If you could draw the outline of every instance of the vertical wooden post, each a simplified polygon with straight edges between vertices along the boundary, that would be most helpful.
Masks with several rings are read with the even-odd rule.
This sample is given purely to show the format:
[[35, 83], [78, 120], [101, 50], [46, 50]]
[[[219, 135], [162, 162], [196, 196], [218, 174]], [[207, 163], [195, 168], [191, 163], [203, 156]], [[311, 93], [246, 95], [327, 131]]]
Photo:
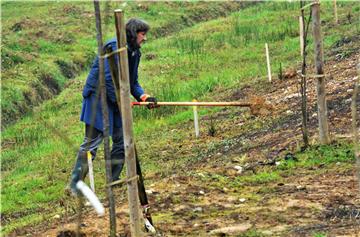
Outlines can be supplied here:
[[[119, 84], [120, 86], [120, 98], [123, 130], [125, 151], [125, 158], [127, 169], [127, 177], [129, 180], [137, 175], [136, 168], [136, 163], [133, 132], [133, 119], [131, 106], [130, 93], [129, 71], [128, 64], [128, 54], [126, 49], [119, 52], [119, 58], [118, 73], [120, 80]], [[138, 193], [138, 179], [132, 179], [132, 181], [127, 182], [128, 188], [128, 197], [130, 213], [130, 226], [131, 236], [134, 237], [142, 236], [139, 202]], [[126, 37], [124, 18], [124, 14], [122, 10], [115, 10], [114, 14], [115, 16], [115, 21], [117, 44], [118, 49], [126, 47], [127, 42]]]
[[300, 39], [300, 52], [301, 56], [303, 56], [304, 50], [304, 25], [303, 16], [299, 16], [299, 33], [300, 37], [299, 35]]
[[360, 59], [359, 62], [357, 66], [358, 76], [358, 77], [355, 81], [354, 91], [353, 92], [351, 106], [352, 120], [353, 140], [355, 157], [356, 161], [357, 171], [357, 175], [359, 187], [360, 189], [360, 156], [359, 137], [357, 123], [358, 118], [357, 111], [357, 105], [356, 101], [358, 96], [359, 91], [360, 71]]
[[267, 64], [268, 78], [270, 83], [272, 81], [271, 74], [270, 60], [269, 53], [268, 45], [269, 44], [265, 43], [266, 54]]
[[90, 186], [93, 192], [95, 193], [94, 175], [93, 169], [92, 156], [90, 151], [87, 151], [87, 158], [89, 170], [89, 176]]
[[[103, 50], [102, 31], [101, 27], [100, 6], [98, 0], [94, 0], [94, 7], [96, 20], [97, 40], [98, 45], [99, 67], [99, 76], [101, 99], [101, 103], [103, 118], [103, 125], [104, 147], [105, 160], [106, 172], [106, 179], [107, 183], [112, 182], [111, 165], [110, 149], [109, 140], [109, 119], [108, 112], [106, 91], [104, 73], [104, 60], [101, 56], [104, 54]], [[116, 232], [115, 199], [112, 190], [112, 186], [107, 186], [106, 191], [107, 189], [107, 195], [109, 202], [110, 227], [110, 237], [116, 237]]]
[[337, 9], [337, 5], [336, 0], [333, 0], [334, 13], [335, 23], [336, 24], [338, 24], [338, 20]]
[[329, 131], [328, 126], [327, 116], [328, 114], [327, 110], [325, 84], [325, 80], [323, 66], [324, 68], [323, 55], [323, 49], [321, 32], [320, 9], [320, 3], [316, 0], [312, 6], [312, 11], [313, 33], [314, 40], [315, 60], [316, 74], [318, 75], [317, 84], [317, 96], [318, 118], [319, 124], [320, 144], [326, 144], [330, 143]]
[[79, 197], [78, 200], [78, 207], [77, 220], [76, 237], [80, 237], [81, 235], [81, 229], [83, 209], [84, 205], [83, 201], [83, 197]]
[[[195, 133], [195, 137], [198, 138], [199, 136], [199, 126], [198, 117], [197, 106], [193, 106], [194, 120]], [[197, 102], [197, 100], [193, 100], [193, 102]]]
[[307, 148], [309, 144], [308, 133], [308, 124], [307, 97], [307, 79], [305, 75], [306, 75], [306, 50], [307, 44], [306, 40], [308, 31], [309, 22], [307, 23], [307, 27], [305, 30], [305, 21], [303, 5], [304, 7], [304, 1], [302, 0], [300, 1], [301, 17], [298, 19], [301, 21], [300, 24], [303, 28], [299, 30], [302, 32], [302, 44], [303, 42], [301, 54], [302, 56], [302, 67], [301, 72], [302, 76], [300, 82], [301, 103], [302, 119], [302, 132], [304, 144], [304, 148]]
[[[140, 204], [142, 205], [145, 225], [145, 228], [152, 233], [156, 231], [153, 225], [152, 218], [149, 209], [149, 205], [144, 184], [144, 179], [142, 175], [139, 159], [137, 155], [136, 145], [134, 144], [135, 153], [136, 161], [136, 171], [139, 177], [138, 178], [138, 183]], [[121, 111], [120, 94], [120, 90], [118, 74], [117, 66], [114, 55], [110, 57], [109, 56], [108, 61], [109, 65], [111, 74], [115, 88], [115, 92], [117, 100], [117, 104], [120, 112]], [[112, 47], [108, 47], [107, 49], [106, 47], [106, 53], [109, 54], [113, 52]], [[150, 223], [151, 227], [149, 225]]]

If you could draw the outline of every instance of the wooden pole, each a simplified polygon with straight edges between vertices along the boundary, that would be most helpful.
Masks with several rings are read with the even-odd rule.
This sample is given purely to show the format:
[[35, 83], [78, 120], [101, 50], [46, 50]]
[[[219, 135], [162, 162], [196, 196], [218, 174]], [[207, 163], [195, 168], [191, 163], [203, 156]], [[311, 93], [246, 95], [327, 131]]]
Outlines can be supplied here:
[[358, 77], [355, 81], [354, 91], [353, 92], [351, 105], [352, 119], [353, 140], [354, 146], [354, 150], [357, 168], [357, 175], [359, 187], [360, 189], [360, 156], [359, 137], [357, 123], [358, 118], [357, 111], [357, 105], [356, 101], [358, 96], [359, 91], [360, 71], [360, 59], [359, 62], [357, 66], [358, 76]]
[[83, 201], [83, 197], [78, 197], [78, 207], [77, 220], [76, 237], [80, 237], [81, 235], [81, 229], [83, 209], [84, 205]]
[[270, 82], [272, 81], [271, 76], [271, 72], [270, 61], [269, 52], [268, 45], [269, 44], [265, 43], [266, 54], [267, 64], [268, 75], [269, 81]]
[[89, 170], [89, 176], [90, 186], [93, 192], [95, 193], [94, 175], [93, 169], [92, 156], [90, 151], [87, 151], [87, 158]]
[[319, 126], [320, 144], [326, 144], [330, 143], [328, 124], [327, 118], [328, 114], [327, 110], [325, 84], [325, 80], [323, 66], [324, 68], [323, 55], [323, 49], [321, 33], [320, 8], [320, 4], [318, 1], [314, 1], [314, 4], [310, 7], [312, 7], [312, 11], [313, 33], [314, 40], [315, 62], [316, 72], [318, 76], [317, 83], [317, 98], [318, 116]]
[[335, 23], [336, 24], [340, 23], [338, 21], [337, 6], [336, 0], [333, 0], [334, 13]]
[[[144, 179], [141, 171], [140, 162], [137, 153], [136, 146], [134, 143], [136, 162], [136, 168], [137, 176], [131, 179], [138, 179], [139, 197], [140, 203], [142, 207], [145, 225], [145, 228], [150, 232], [155, 234], [156, 230], [154, 227], [150, 211], [150, 207], [147, 196], [144, 184]], [[118, 74], [117, 65], [115, 62], [114, 54], [113, 56], [108, 57], [108, 61], [116, 93], [117, 103], [120, 112], [121, 110], [120, 95], [120, 91]], [[128, 179], [121, 180], [115, 181], [107, 185], [113, 185], [121, 183], [125, 183], [129, 181]], [[106, 48], [106, 53], [109, 54], [113, 52], [111, 47]]]
[[[118, 73], [120, 80], [119, 84], [120, 86], [120, 98], [123, 130], [125, 151], [125, 158], [127, 169], [127, 179], [129, 180], [137, 175], [136, 166], [133, 131], [133, 121], [131, 105], [130, 94], [129, 69], [128, 64], [128, 55], [127, 50], [119, 51], [119, 63], [118, 68], [119, 72]], [[130, 213], [130, 226], [131, 236], [134, 237], [142, 236], [140, 214], [138, 191], [138, 183], [136, 179], [131, 180], [133, 181], [127, 183], [128, 189], [128, 197]], [[115, 16], [115, 21], [117, 44], [118, 49], [126, 47], [126, 36], [124, 18], [124, 13], [120, 10], [115, 10], [114, 14]]]
[[[193, 106], [194, 120], [195, 133], [195, 137], [198, 138], [199, 136], [199, 126], [198, 117], [197, 106]], [[193, 102], [198, 102], [195, 100], [193, 100]]]
[[[104, 148], [105, 161], [106, 173], [106, 179], [107, 183], [112, 182], [111, 165], [110, 149], [109, 140], [109, 120], [108, 122], [109, 117], [108, 112], [106, 91], [104, 75], [104, 60], [101, 56], [103, 55], [103, 48], [101, 24], [100, 9], [99, 0], [94, 0], [94, 7], [96, 20], [97, 40], [98, 45], [99, 67], [99, 76], [101, 99], [101, 103], [103, 119], [103, 126]], [[107, 195], [109, 202], [110, 228], [110, 237], [116, 237], [116, 232], [115, 199], [112, 191], [112, 187], [106, 186]]]
[[[115, 59], [115, 55], [113, 55], [107, 58], [109, 65], [111, 75], [115, 93], [117, 103], [119, 111], [121, 111], [120, 94], [120, 84], [119, 86], [120, 80], [118, 76], [118, 66], [116, 63]], [[105, 49], [106, 54], [110, 54], [113, 53], [112, 47], [111, 45], [106, 48]]]
[[[300, 81], [301, 104], [302, 118], [302, 132], [304, 144], [304, 148], [307, 148], [309, 144], [308, 133], [308, 121], [307, 100], [307, 77], [303, 76]], [[305, 16], [303, 8], [304, 2], [303, 0], [300, 1], [301, 17], [298, 19], [301, 21], [300, 24], [302, 27], [299, 32], [302, 32], [302, 36], [301, 40], [303, 44], [301, 53], [302, 57], [302, 66], [301, 73], [302, 75], [306, 75], [306, 51], [307, 43], [306, 39], [308, 34], [310, 19], [308, 21], [305, 30]]]
[[[246, 107], [250, 107], [256, 104], [245, 101], [241, 102], [242, 101], [239, 102], [157, 102], [156, 104], [159, 106], [231, 106]], [[136, 106], [146, 106], [153, 103], [154, 102], [132, 102], [131, 105]]]
[[304, 25], [303, 16], [299, 16], [299, 27], [300, 43], [300, 52], [301, 56], [303, 56], [304, 50]]

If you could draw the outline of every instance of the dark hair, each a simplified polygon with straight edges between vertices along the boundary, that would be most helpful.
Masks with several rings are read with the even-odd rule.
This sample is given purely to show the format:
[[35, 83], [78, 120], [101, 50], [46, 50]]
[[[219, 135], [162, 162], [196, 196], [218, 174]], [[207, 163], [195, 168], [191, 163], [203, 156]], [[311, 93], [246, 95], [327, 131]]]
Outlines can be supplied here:
[[136, 18], [132, 18], [128, 20], [126, 24], [126, 31], [127, 41], [129, 45], [130, 43], [130, 47], [134, 48], [138, 48], [140, 47], [137, 43], [137, 33], [142, 32], [148, 32], [150, 28], [149, 24], [143, 20]]

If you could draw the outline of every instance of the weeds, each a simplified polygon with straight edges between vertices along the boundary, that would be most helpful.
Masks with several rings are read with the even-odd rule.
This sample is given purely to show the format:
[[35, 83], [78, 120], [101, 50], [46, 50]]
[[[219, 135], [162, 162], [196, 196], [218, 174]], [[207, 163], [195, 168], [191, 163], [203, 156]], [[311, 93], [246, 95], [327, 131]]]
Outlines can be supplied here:
[[315, 233], [311, 236], [316, 237], [325, 237], [328, 236], [324, 233]]
[[238, 235], [238, 237], [264, 237], [265, 235], [261, 232], [255, 229], [251, 229], [242, 234]]
[[272, 182], [276, 182], [280, 180], [280, 175], [275, 171], [272, 172], [266, 171], [255, 174], [246, 176], [236, 177], [233, 185], [237, 186], [248, 185], [257, 185], [264, 184]]

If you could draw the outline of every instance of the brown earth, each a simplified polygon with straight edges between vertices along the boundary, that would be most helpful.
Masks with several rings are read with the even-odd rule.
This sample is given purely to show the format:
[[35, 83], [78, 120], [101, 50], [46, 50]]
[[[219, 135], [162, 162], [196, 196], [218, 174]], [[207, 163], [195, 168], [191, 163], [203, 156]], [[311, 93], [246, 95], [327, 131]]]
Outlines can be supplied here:
[[[221, 119], [222, 123], [215, 126], [216, 132], [211, 136], [207, 134], [207, 128], [202, 128], [202, 135], [195, 144], [193, 139], [170, 138], [171, 147], [165, 144], [152, 148], [158, 151], [157, 158], [160, 163], [172, 164], [174, 169], [169, 173], [159, 172], [146, 175], [154, 222], [158, 232], [157, 236], [256, 236], [323, 236], [319, 233], [325, 233], [329, 236], [359, 236], [360, 200], [355, 166], [351, 164], [339, 162], [325, 166], [321, 164], [308, 168], [301, 168], [281, 174], [281, 178], [271, 180], [267, 182], [257, 181], [245, 186], [238, 180], [252, 174], [269, 171], [279, 163], [296, 152], [302, 145], [301, 128], [300, 99], [298, 92], [297, 76], [280, 81], [276, 80], [271, 84], [256, 86], [246, 86], [239, 90], [219, 94], [219, 99], [245, 99], [255, 95], [265, 98], [275, 109], [261, 117], [255, 117], [245, 110], [236, 113], [231, 109], [224, 109], [211, 116], [202, 118], [205, 123], [214, 119]], [[357, 75], [356, 65], [359, 61], [359, 53], [355, 53], [340, 61], [334, 58], [326, 64], [327, 80], [327, 98], [329, 110], [329, 122], [332, 139], [344, 142], [351, 140], [351, 112], [350, 107], [352, 92]], [[77, 224], [75, 216], [67, 218], [63, 216], [55, 221], [22, 230], [12, 235], [37, 236], [74, 236]], [[83, 236], [108, 236], [109, 230], [108, 212], [104, 217], [98, 217], [91, 208], [86, 208], [81, 223]], [[128, 236], [128, 213], [125, 198], [127, 192], [123, 188], [115, 190], [116, 197], [120, 197], [117, 204], [117, 236]], [[316, 79], [309, 79], [309, 130], [311, 145], [317, 142], [316, 92]], [[189, 156], [195, 152], [197, 159], [177, 164], [176, 158]], [[192, 123], [190, 122], [180, 128], [192, 137]], [[244, 167], [241, 174], [233, 167], [237, 165]], [[210, 142], [221, 144], [211, 150]], [[173, 131], [180, 131], [179, 127]]]

